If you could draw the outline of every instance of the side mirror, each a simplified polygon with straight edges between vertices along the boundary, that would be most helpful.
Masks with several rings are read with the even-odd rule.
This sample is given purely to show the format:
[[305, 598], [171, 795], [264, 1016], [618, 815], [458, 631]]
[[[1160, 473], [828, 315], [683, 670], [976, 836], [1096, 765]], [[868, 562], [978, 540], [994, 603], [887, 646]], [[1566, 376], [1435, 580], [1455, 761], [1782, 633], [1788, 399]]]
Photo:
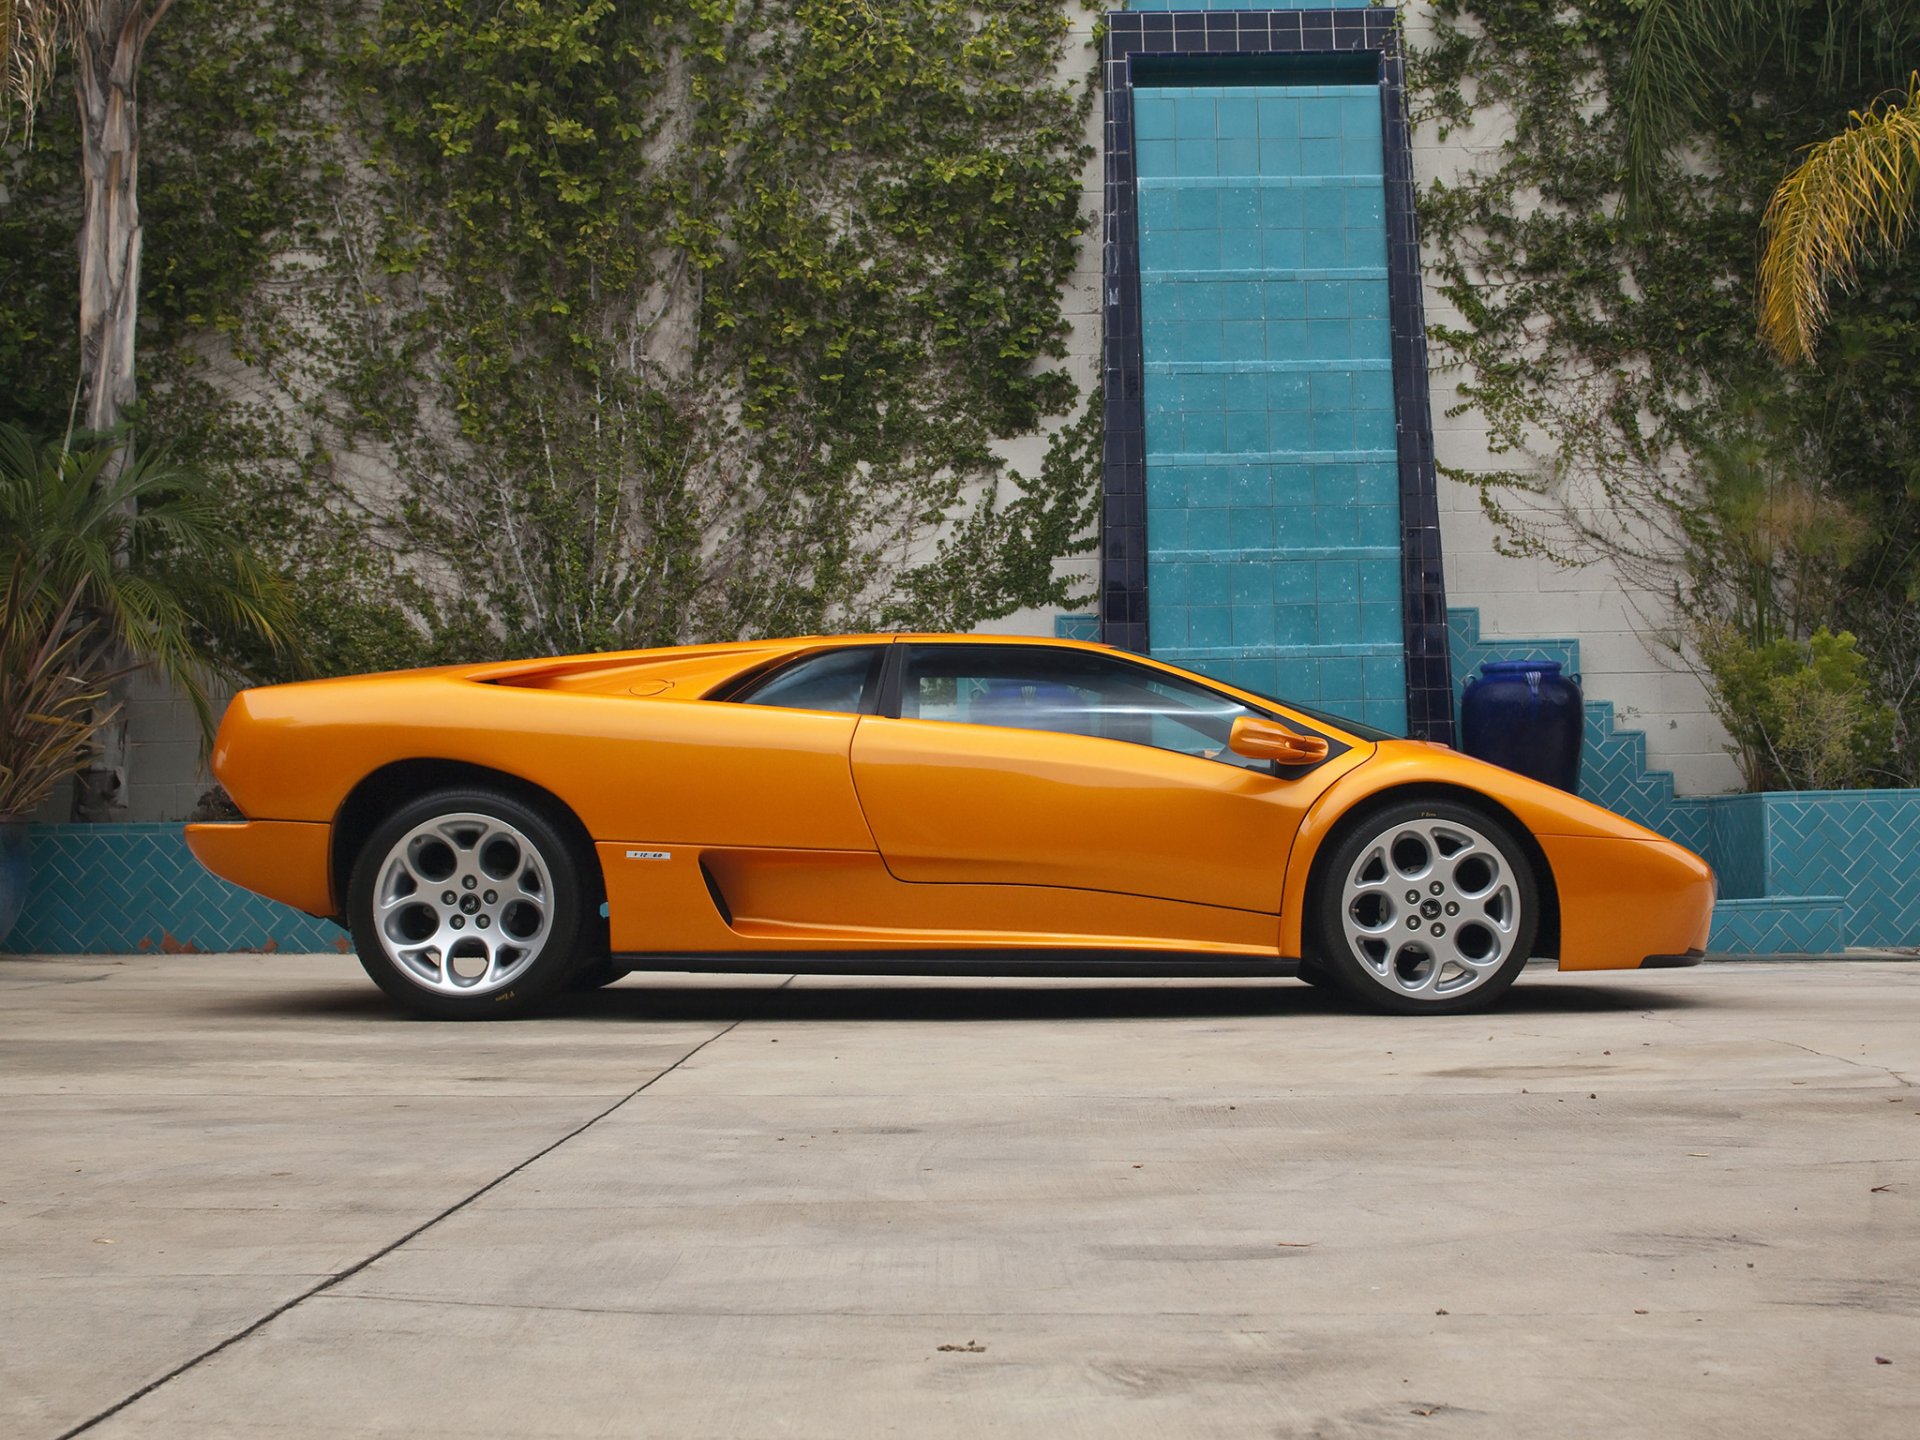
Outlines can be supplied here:
[[1252, 716], [1243, 716], [1234, 720], [1227, 745], [1236, 754], [1252, 759], [1276, 761], [1284, 765], [1312, 764], [1326, 759], [1329, 751], [1328, 742], [1322, 737], [1296, 733], [1271, 720]]

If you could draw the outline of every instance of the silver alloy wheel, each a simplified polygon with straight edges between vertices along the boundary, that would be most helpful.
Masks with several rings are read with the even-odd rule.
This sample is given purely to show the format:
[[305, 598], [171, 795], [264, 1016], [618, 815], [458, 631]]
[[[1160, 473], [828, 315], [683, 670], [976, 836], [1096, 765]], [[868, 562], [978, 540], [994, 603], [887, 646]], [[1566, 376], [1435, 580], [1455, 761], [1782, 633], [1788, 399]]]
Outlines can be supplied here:
[[1510, 956], [1523, 922], [1521, 892], [1506, 854], [1484, 834], [1469, 825], [1448, 819], [1424, 818], [1396, 822], [1364, 845], [1344, 880], [1341, 909], [1344, 938], [1355, 959], [1372, 981], [1413, 1000], [1436, 1001], [1473, 991], [1497, 973]]
[[489, 993], [511, 985], [540, 954], [553, 925], [553, 881], [547, 863], [531, 840], [513, 825], [484, 813], [454, 813], [434, 817], [401, 836], [380, 861], [373, 899], [373, 926], [384, 953], [409, 980], [433, 992], [467, 996]]

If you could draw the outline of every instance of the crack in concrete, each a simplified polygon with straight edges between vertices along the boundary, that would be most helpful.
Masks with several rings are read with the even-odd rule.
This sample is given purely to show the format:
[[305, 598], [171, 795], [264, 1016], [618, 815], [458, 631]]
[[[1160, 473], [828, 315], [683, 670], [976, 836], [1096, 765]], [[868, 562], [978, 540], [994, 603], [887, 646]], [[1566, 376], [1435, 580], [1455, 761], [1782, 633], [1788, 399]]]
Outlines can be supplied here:
[[1769, 1043], [1796, 1049], [1813, 1056], [1832, 1060], [1854, 1067], [1885, 1075], [1896, 1084], [1904, 1088], [1920, 1088], [1915, 1081], [1888, 1067], [1865, 1061], [1821, 1051], [1795, 1042], [1769, 1037], [1753, 1037]]
[[769, 998], [792, 983], [791, 975], [781, 985], [760, 993], [741, 1015], [705, 1039], [612, 1104], [383, 1247], [355, 1263], [333, 1273], [222, 1340], [187, 1359], [164, 1374], [56, 1436], [54, 1440], [73, 1440], [145, 1397], [255, 1333], [298, 1306], [325, 1293], [413, 1241], [604, 1120], [763, 1010]]

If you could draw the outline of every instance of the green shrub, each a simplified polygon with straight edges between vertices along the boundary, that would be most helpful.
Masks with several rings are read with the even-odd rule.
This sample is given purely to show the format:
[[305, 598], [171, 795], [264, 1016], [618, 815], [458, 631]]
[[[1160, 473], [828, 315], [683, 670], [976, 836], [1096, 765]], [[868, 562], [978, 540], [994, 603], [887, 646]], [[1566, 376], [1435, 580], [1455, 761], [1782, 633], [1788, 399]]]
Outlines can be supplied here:
[[1729, 748], [1739, 763], [1749, 790], [1847, 788], [1891, 779], [1883, 770], [1894, 729], [1894, 709], [1871, 698], [1865, 662], [1850, 631], [1834, 634], [1822, 627], [1805, 642], [1783, 638], [1755, 645], [1735, 627], [1723, 623], [1702, 627], [1698, 643], [1711, 680], [1710, 701], [1734, 741]]

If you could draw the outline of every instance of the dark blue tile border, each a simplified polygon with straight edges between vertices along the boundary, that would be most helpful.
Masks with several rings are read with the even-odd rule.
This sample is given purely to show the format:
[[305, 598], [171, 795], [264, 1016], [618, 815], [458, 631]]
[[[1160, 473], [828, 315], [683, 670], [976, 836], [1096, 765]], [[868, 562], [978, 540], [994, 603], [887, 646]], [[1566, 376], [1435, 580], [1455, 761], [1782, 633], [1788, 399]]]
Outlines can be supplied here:
[[1373, 8], [1316, 11], [1110, 12], [1104, 51], [1105, 189], [1103, 268], [1105, 438], [1099, 615], [1104, 641], [1142, 654], [1148, 650], [1143, 366], [1135, 162], [1132, 113], [1133, 62], [1137, 59], [1170, 60], [1369, 53], [1376, 55], [1383, 119], [1389, 291], [1402, 524], [1403, 610], [1409, 733], [1416, 738], [1453, 742], [1453, 708], [1410, 141], [1394, 9]]

